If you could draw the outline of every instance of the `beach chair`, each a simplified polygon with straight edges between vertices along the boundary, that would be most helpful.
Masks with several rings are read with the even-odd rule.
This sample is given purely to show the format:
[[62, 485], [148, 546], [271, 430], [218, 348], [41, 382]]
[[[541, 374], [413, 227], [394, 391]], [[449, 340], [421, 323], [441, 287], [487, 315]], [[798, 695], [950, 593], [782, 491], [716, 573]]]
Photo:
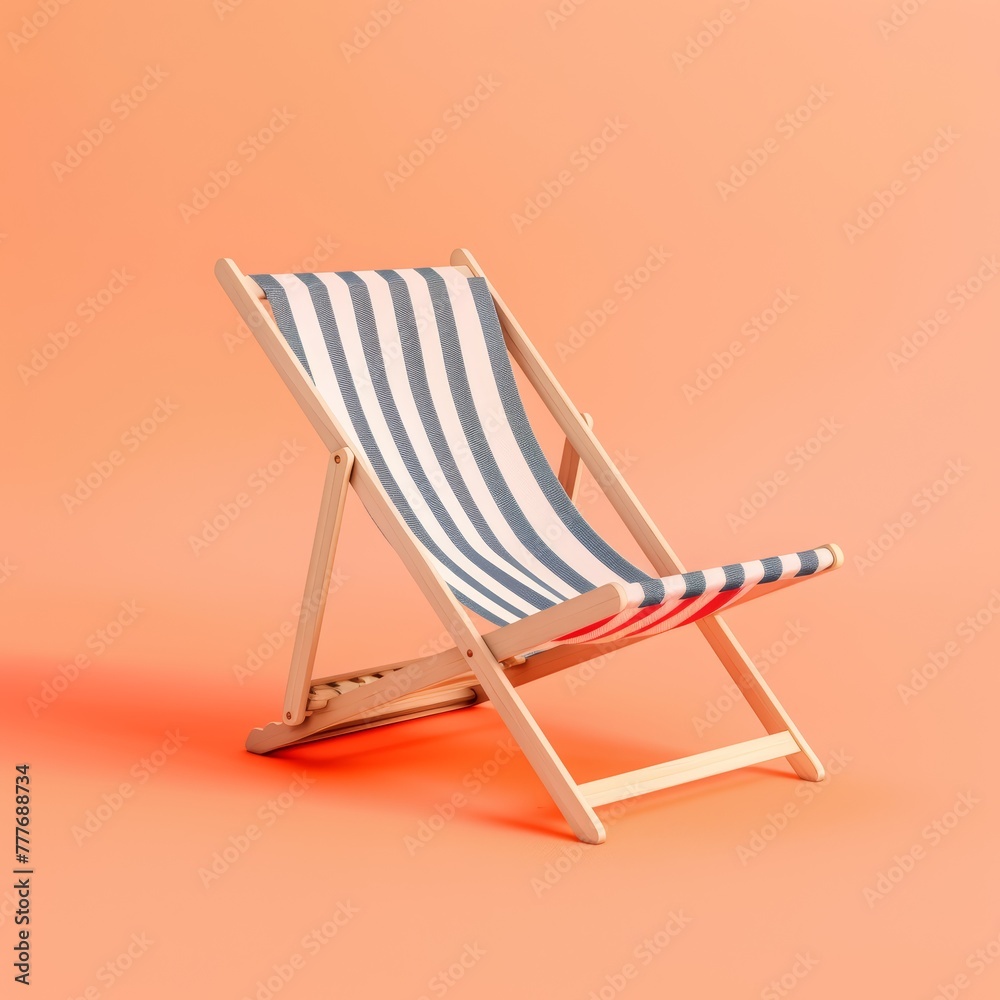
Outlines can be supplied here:
[[[449, 266], [350, 272], [244, 275], [229, 258], [217, 262], [218, 279], [330, 452], [280, 722], [251, 731], [246, 748], [257, 753], [490, 701], [580, 841], [602, 843], [606, 832], [593, 807], [783, 756], [801, 779], [821, 780], [823, 767], [719, 614], [720, 610], [839, 567], [844, 557], [836, 545], [687, 573], [593, 433], [591, 419], [576, 409], [469, 251], [456, 250]], [[520, 685], [692, 621], [697, 625], [763, 725], [766, 736], [585, 783], [575, 782], [515, 689]], [[442, 622], [455, 645], [442, 652], [366, 671], [356, 668], [314, 679], [313, 667], [348, 485], [359, 498]], [[593, 530], [573, 503], [582, 464], [590, 471], [651, 565], [649, 573], [629, 562]], [[548, 464], [529, 425], [510, 361], [515, 360], [566, 436], [559, 473]], [[373, 597], [391, 620], [392, 587]]]

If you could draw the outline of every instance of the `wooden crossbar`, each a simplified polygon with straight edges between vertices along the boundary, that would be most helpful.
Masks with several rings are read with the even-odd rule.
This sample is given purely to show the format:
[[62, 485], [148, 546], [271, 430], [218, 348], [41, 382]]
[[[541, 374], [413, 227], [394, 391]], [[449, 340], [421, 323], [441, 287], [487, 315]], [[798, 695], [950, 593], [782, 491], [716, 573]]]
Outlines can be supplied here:
[[800, 749], [789, 731], [783, 731], [755, 739], [580, 784], [579, 790], [590, 806], [597, 806], [666, 788], [796, 753]]

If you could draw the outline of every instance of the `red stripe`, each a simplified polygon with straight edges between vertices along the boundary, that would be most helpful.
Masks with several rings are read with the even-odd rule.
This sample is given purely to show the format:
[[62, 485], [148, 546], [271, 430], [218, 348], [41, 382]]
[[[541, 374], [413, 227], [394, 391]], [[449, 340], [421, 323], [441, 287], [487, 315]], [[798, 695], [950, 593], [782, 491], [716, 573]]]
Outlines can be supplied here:
[[[602, 641], [607, 641], [625, 629], [630, 627], [637, 622], [663, 611], [664, 605], [660, 604], [639, 611], [626, 621], [598, 638]], [[690, 598], [679, 602], [677, 606], [648, 626], [635, 630], [641, 632], [678, 613], [699, 598]], [[593, 626], [589, 631], [597, 627]]]
[[[694, 622], [703, 617], [711, 614], [719, 610], [737, 597], [741, 592], [741, 588], [730, 591], [722, 592], [718, 594], [696, 613], [695, 616], [685, 620], [684, 624]], [[650, 628], [654, 628], [661, 622], [657, 622], [652, 625], [636, 631], [645, 632]], [[672, 612], [671, 615], [666, 616], [661, 621], [672, 616], [676, 612]]]
[[555, 642], [565, 642], [592, 631], [601, 627], [612, 620], [617, 615], [613, 615], [585, 627], [551, 640]]
[[687, 608], [696, 601], [703, 595], [682, 600], [671, 611], [647, 625], [634, 630], [631, 634], [640, 634], [646, 632], [659, 626], [664, 622], [678, 614]]

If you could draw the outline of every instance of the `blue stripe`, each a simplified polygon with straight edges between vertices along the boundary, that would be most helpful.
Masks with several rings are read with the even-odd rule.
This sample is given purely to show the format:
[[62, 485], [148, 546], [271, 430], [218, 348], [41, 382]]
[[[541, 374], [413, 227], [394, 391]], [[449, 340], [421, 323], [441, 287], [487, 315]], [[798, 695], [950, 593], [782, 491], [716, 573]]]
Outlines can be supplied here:
[[682, 574], [685, 584], [685, 590], [682, 595], [682, 599], [687, 599], [700, 596], [705, 592], [707, 584], [706, 577], [702, 571], [693, 571]]
[[648, 580], [640, 581], [644, 596], [642, 602], [638, 605], [640, 608], [659, 605], [664, 602], [666, 593], [664, 584], [662, 578], [651, 578]]
[[294, 353], [310, 377], [314, 381], [288, 300], [284, 287], [269, 274], [249, 275], [263, 290], [272, 308], [277, 325]]
[[563, 523], [582, 545], [604, 565], [626, 582], [643, 584], [644, 606], [656, 603], [657, 589], [662, 600], [663, 588], [657, 579], [630, 563], [597, 534], [572, 503], [542, 452], [525, 413], [516, 384], [497, 315], [484, 278], [473, 277], [468, 279], [481, 324], [497, 385], [505, 410], [507, 419], [527, 464], [546, 498]]
[[394, 270], [378, 270], [378, 274], [387, 282], [393, 304], [405, 368], [412, 395], [428, 440], [446, 480], [479, 536], [494, 554], [519, 570], [557, 601], [565, 600], [570, 594], [562, 593], [541, 579], [514, 557], [496, 536], [472, 496], [458, 467], [452, 450], [448, 443], [431, 393], [412, 302], [406, 280]]
[[725, 582], [719, 593], [741, 588], [745, 581], [745, 570], [742, 564], [730, 564], [722, 567], [725, 575]]
[[[481, 584], [451, 560], [428, 534], [413, 511], [387, 465], [362, 408], [346, 358], [327, 290], [322, 281], [313, 274], [299, 274], [298, 276], [308, 288], [344, 403], [365, 454], [384, 488], [409, 528], [434, 558], [474, 590], [486, 595], [515, 619], [525, 617], [523, 612], [482, 588]], [[492, 615], [486, 617], [498, 624], [506, 623]]]
[[390, 387], [368, 287], [364, 280], [352, 271], [338, 274], [348, 285], [371, 383], [387, 426], [409, 476], [417, 487], [426, 505], [450, 540], [469, 561], [488, 576], [538, 610], [553, 606], [555, 601], [540, 594], [486, 559], [465, 537], [443, 504], [439, 494], [429, 481], [401, 417]]
[[817, 571], [819, 563], [818, 558], [818, 554], [814, 549], [796, 553], [801, 561], [801, 568], [795, 575], [795, 577], [809, 575]]
[[453, 586], [448, 585], [457, 599], [463, 606], [495, 624], [502, 626], [510, 623], [485, 610], [483, 607]]
[[769, 557], [761, 560], [765, 570], [764, 574], [758, 584], [763, 584], [775, 582], [781, 577], [783, 571], [781, 559], [777, 557]]
[[489, 446], [487, 435], [482, 426], [469, 382], [449, 296], [443, 278], [431, 268], [415, 269], [427, 282], [441, 340], [442, 354], [457, 413], [474, 458], [495, 503], [516, 536], [537, 559], [561, 579], [581, 593], [593, 590], [596, 585], [562, 560], [537, 533], [525, 515], [509, 486]]

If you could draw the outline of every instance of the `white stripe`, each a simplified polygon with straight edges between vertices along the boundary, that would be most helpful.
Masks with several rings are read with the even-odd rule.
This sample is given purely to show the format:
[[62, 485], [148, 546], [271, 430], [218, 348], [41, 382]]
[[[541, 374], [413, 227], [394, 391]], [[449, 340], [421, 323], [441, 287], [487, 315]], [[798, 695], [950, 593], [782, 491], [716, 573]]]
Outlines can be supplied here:
[[[543, 589], [517, 564], [494, 552], [480, 536], [464, 504], [458, 498], [445, 476], [423, 425], [408, 378], [388, 282], [374, 272], [359, 272], [369, 289], [379, 334], [380, 346], [385, 362], [390, 391], [417, 457], [439, 500], [468, 544], [486, 560], [534, 592], [543, 594], [548, 600], [557, 601], [556, 597], [544, 594]], [[434, 518], [421, 495], [413, 500], [413, 507], [422, 520]], [[559, 593], [567, 597], [567, 589], [564, 585]], [[489, 524], [486, 513], [480, 505], [480, 511]], [[503, 519], [493, 505], [496, 518]], [[477, 577], [485, 572], [477, 567]]]
[[[474, 387], [473, 400], [499, 468], [526, 517], [537, 533], [562, 560], [595, 585], [613, 581], [621, 583], [621, 578], [592, 555], [563, 523], [541, 490], [523, 455], [505, 415], [503, 404], [496, 385], [477, 309], [467, 280], [462, 277], [462, 287], [457, 283], [451, 300], [469, 382]], [[454, 403], [442, 364], [432, 387], [440, 409], [454, 411]]]
[[[537, 609], [496, 581], [483, 579], [483, 571], [462, 553], [449, 534], [433, 515], [424, 502], [418, 486], [406, 466], [387, 423], [369, 374], [349, 286], [346, 281], [336, 276], [325, 276], [320, 278], [329, 291], [332, 309], [336, 318], [348, 367], [354, 377], [360, 402], [370, 428], [389, 470], [426, 533], [451, 560], [474, 580], [482, 580], [487, 589], [527, 616]], [[455, 579], [454, 586], [471, 598], [484, 605], [488, 599], [484, 593], [475, 594], [469, 582]], [[393, 318], [391, 329], [398, 348], [399, 341]], [[497, 613], [505, 618], [510, 618], [510, 612], [496, 608]], [[374, 279], [385, 285], [384, 279], [374, 274]]]
[[[472, 497], [497, 537], [515, 559], [520, 560], [526, 568], [567, 598], [578, 593], [536, 558], [518, 538], [497, 505], [480, 470], [462, 426], [448, 380], [436, 324], [423, 324], [418, 326], [420, 342], [430, 393], [442, 427], [442, 431], [454, 457], [457, 469]], [[431, 295], [425, 279], [413, 270], [399, 272], [406, 282], [415, 311], [425, 315], [428, 309], [433, 314]], [[486, 416], [479, 410], [479, 417], [486, 431], [499, 424], [506, 426], [506, 418], [498, 395], [495, 405]], [[458, 274], [467, 290], [468, 280]], [[488, 382], [494, 385], [491, 371]]]

